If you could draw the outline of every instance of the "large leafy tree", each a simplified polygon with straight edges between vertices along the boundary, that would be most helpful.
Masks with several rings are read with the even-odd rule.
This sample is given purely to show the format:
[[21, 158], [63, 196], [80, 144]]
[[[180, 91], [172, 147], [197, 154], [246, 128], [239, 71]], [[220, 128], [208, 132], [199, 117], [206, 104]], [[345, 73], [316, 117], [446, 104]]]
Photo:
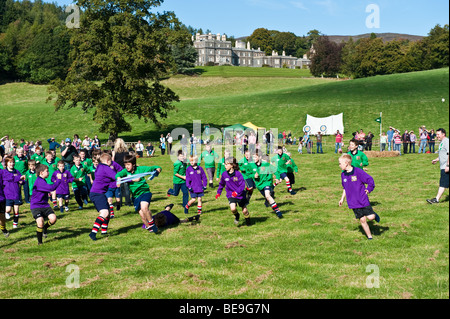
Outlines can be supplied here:
[[329, 38], [325, 36], [321, 36], [316, 42], [314, 46], [316, 52], [312, 55], [311, 60], [311, 73], [315, 76], [322, 76], [322, 75], [330, 77], [335, 76], [338, 74], [341, 67], [341, 52], [344, 44], [338, 44], [329, 40]]
[[83, 111], [94, 110], [93, 119], [100, 124], [99, 130], [104, 133], [109, 133], [112, 139], [117, 137], [119, 133], [131, 131], [131, 126], [126, 119], [133, 116], [161, 125], [161, 119], [166, 118], [169, 111], [174, 109], [173, 102], [179, 100], [175, 93], [160, 83], [165, 78], [174, 65], [168, 38], [171, 26], [178, 22], [171, 12], [158, 13], [150, 11], [160, 5], [163, 0], [80, 0], [76, 3], [82, 10], [79, 30], [74, 28], [71, 40], [73, 49], [70, 55], [72, 62], [66, 78], [55, 80], [49, 89], [50, 99], [56, 93], [55, 107], [57, 111], [66, 108], [81, 107]]

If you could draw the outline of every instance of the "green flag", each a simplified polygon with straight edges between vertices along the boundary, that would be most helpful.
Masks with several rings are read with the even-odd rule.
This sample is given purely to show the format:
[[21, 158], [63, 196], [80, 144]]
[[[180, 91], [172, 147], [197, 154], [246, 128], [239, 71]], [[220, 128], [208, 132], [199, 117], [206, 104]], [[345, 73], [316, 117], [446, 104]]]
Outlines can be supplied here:
[[382, 118], [380, 117], [375, 120], [375, 121], [381, 124], [382, 120]]

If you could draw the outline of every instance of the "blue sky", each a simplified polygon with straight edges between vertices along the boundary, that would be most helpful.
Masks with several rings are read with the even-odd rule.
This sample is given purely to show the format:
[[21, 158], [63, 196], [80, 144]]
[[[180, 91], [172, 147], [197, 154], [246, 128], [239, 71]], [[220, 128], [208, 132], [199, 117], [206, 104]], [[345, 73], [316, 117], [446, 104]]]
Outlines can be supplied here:
[[[299, 36], [306, 35], [309, 30], [316, 29], [327, 35], [355, 35], [374, 32], [379, 33], [392, 32], [426, 36], [431, 29], [437, 24], [443, 25], [449, 23], [449, 0], [441, 0], [422, 1], [414, 0], [282, 0], [165, 0], [162, 6], [155, 11], [174, 11], [179, 19], [185, 24], [196, 28], [209, 29], [214, 33], [223, 33], [237, 37], [248, 36], [257, 28], [263, 27], [271, 30], [286, 31], [292, 32]], [[379, 10], [379, 28], [370, 28], [365, 21], [374, 11], [365, 12], [369, 5], [375, 5]], [[72, 4], [72, 0], [53, 0], [60, 5]]]

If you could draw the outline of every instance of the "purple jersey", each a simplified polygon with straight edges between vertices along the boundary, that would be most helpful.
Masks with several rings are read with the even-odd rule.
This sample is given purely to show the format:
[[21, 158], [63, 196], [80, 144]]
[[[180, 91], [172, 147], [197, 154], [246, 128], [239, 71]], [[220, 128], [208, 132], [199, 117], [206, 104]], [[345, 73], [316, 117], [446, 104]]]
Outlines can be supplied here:
[[5, 170], [1, 169], [0, 170], [0, 202], [2, 202], [6, 200], [3, 189], [3, 171]]
[[61, 182], [58, 188], [56, 188], [56, 194], [59, 195], [70, 195], [69, 184], [73, 182], [74, 178], [68, 170], [66, 170], [62, 173], [58, 170], [53, 173], [53, 174], [51, 178], [51, 183], [55, 183], [57, 179], [57, 174], [61, 174], [62, 175]]
[[95, 179], [92, 186], [91, 191], [91, 193], [96, 193], [105, 194], [108, 190], [111, 183], [116, 180], [115, 176], [116, 174], [112, 168], [102, 163], [100, 163], [97, 167], [95, 173]]
[[53, 185], [48, 184], [46, 180], [38, 176], [33, 186], [32, 191], [32, 195], [30, 201], [30, 209], [45, 208], [50, 207], [48, 200], [48, 194], [56, 190], [63, 180], [59, 179], [56, 179]]
[[[110, 167], [114, 170], [115, 174], [116, 174], [123, 170], [122, 166], [121, 166], [117, 163], [113, 161]], [[110, 183], [109, 188], [117, 188], [117, 186], [116, 181], [114, 181]]]
[[21, 179], [21, 174], [18, 170], [14, 169], [11, 171], [7, 170], [9, 169], [4, 169], [3, 172], [3, 188], [4, 194], [6, 199], [13, 200], [19, 200], [21, 195], [21, 193], [20, 184], [24, 184], [23, 183]]
[[[231, 174], [225, 170], [222, 174], [218, 189], [216, 194], [221, 194], [224, 186], [226, 190], [226, 194], [227, 198], [232, 198], [236, 198], [240, 200], [246, 197], [245, 181], [241, 172], [239, 171], [235, 171]], [[233, 191], [237, 193], [237, 197], [233, 197], [232, 195]]]
[[345, 171], [341, 173], [342, 185], [346, 194], [348, 206], [350, 209], [363, 208], [371, 205], [368, 196], [365, 192], [366, 188], [370, 193], [375, 189], [375, 184], [373, 178], [362, 169], [353, 166], [353, 170], [349, 173]]
[[205, 173], [202, 167], [200, 166], [196, 166], [195, 170], [192, 166], [189, 166], [186, 170], [186, 185], [188, 189], [193, 189], [191, 190], [195, 193], [203, 193], [204, 189], [207, 185], [207, 178]]

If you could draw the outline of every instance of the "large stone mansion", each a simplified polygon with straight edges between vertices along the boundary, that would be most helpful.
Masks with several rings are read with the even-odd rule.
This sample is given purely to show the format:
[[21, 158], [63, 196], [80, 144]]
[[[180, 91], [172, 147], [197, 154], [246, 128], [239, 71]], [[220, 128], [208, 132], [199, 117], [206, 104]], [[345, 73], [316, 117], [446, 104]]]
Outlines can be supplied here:
[[310, 68], [311, 61], [305, 56], [301, 58], [290, 56], [286, 56], [284, 52], [281, 56], [277, 52], [273, 51], [271, 56], [266, 56], [265, 52], [260, 50], [260, 48], [256, 49], [251, 48], [250, 43], [245, 44], [243, 41], [237, 40], [234, 48], [232, 42], [227, 40], [225, 35], [213, 35], [210, 33], [206, 35], [197, 34], [193, 39], [194, 45], [198, 53], [198, 59], [196, 63], [197, 66], [204, 66], [208, 64], [221, 65], [227, 65], [253, 67], [260, 67], [267, 66], [275, 68], [280, 68], [285, 67], [293, 69], [298, 68]]

